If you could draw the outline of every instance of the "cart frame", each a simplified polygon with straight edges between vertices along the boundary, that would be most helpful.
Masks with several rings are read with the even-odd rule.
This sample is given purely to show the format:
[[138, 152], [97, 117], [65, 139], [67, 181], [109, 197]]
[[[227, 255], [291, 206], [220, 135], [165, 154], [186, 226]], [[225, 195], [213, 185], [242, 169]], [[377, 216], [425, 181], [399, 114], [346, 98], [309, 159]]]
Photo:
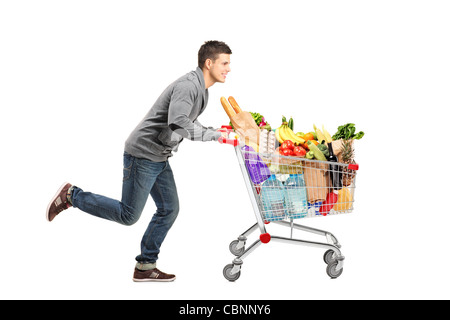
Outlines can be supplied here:
[[[242, 150], [243, 145], [239, 144], [239, 140], [233, 140], [222, 138], [219, 142], [233, 145], [251, 202], [257, 222], [240, 235], [237, 240], [232, 241], [229, 246], [230, 251], [235, 257], [231, 264], [227, 264], [223, 270], [223, 274], [226, 279], [230, 281], [236, 281], [240, 276], [243, 260], [247, 257], [262, 244], [266, 244], [272, 241], [319, 248], [326, 250], [323, 259], [327, 265], [326, 270], [327, 274], [333, 279], [339, 277], [342, 273], [345, 259], [340, 250], [341, 246], [336, 237], [330, 232], [294, 223], [291, 217], [289, 222], [285, 220], [275, 221], [270, 221], [276, 224], [291, 228], [290, 238], [273, 235], [268, 233], [265, 226], [269, 223], [264, 221], [257, 200], [259, 196], [256, 192], [248, 173]], [[293, 229], [315, 234], [319, 235], [324, 237], [326, 242], [318, 242], [293, 238]], [[246, 248], [245, 247], [248, 236], [259, 228], [260, 234], [259, 238]], [[354, 170], [357, 170], [357, 165]]]

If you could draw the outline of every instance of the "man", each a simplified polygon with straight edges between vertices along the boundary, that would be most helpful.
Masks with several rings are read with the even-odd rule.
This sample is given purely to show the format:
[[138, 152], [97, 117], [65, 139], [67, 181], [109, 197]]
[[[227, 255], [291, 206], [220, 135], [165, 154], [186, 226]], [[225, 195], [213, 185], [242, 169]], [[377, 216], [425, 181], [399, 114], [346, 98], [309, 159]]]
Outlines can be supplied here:
[[62, 211], [72, 206], [92, 215], [127, 225], [133, 225], [139, 218], [150, 194], [156, 205], [157, 209], [141, 241], [141, 253], [137, 256], [133, 279], [135, 281], [174, 281], [175, 275], [162, 272], [155, 267], [161, 245], [179, 212], [178, 196], [173, 174], [169, 164], [168, 159], [184, 138], [197, 141], [216, 141], [222, 134], [211, 128], [204, 127], [196, 119], [205, 110], [208, 100], [208, 88], [217, 82], [224, 83], [230, 68], [231, 49], [224, 43], [219, 41], [207, 41], [201, 47], [198, 53], [198, 67], [193, 71], [183, 76], [168, 86], [157, 100], [147, 114], [132, 132], [125, 143], [122, 192], [121, 201], [85, 191], [68, 183], [62, 185], [47, 207], [47, 218], [50, 222]]

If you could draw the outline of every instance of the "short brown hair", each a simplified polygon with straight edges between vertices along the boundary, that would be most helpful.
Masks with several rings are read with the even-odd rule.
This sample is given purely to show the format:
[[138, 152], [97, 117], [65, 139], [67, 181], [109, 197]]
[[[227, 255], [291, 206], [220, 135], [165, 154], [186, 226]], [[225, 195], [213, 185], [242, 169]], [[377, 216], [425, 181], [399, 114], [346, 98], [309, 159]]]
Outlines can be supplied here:
[[219, 54], [232, 54], [232, 52], [228, 45], [223, 42], [214, 40], [210, 40], [212, 41], [206, 41], [200, 48], [198, 54], [198, 66], [199, 68], [203, 68], [204, 64], [207, 59], [215, 60], [217, 59]]

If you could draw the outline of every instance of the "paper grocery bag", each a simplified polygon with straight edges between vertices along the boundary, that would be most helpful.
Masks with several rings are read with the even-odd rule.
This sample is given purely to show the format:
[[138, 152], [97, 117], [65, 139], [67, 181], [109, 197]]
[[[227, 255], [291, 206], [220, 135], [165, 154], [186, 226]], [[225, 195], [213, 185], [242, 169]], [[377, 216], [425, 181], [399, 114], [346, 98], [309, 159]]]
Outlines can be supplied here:
[[[336, 156], [338, 158], [338, 162], [343, 162], [342, 159], [342, 151], [343, 139], [338, 139], [340, 140], [336, 140], [332, 141], [332, 144], [333, 152]], [[352, 144], [352, 148], [354, 148], [353, 141], [354, 141], [352, 138], [351, 142]]]
[[259, 141], [259, 135], [260, 131], [255, 121], [250, 113], [245, 111], [241, 111], [235, 115], [230, 119], [234, 129], [239, 135], [241, 140], [255, 149], [255, 151], [258, 151]]
[[303, 164], [304, 168], [303, 170], [305, 183], [307, 191], [308, 200], [310, 203], [321, 202], [319, 201], [325, 202], [326, 198], [329, 191], [330, 184], [330, 180], [328, 172], [328, 164], [324, 163], [320, 163], [315, 161], [304, 161]]

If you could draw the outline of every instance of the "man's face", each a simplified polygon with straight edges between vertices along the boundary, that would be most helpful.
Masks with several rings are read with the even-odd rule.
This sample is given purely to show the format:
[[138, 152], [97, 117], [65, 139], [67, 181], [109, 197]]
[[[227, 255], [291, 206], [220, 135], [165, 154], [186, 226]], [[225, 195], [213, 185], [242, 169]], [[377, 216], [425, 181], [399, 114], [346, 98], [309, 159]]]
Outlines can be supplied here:
[[219, 54], [218, 58], [216, 60], [212, 61], [211, 67], [209, 71], [211, 76], [215, 81], [215, 82], [219, 82], [224, 83], [226, 79], [227, 74], [231, 71], [230, 66], [230, 54]]

